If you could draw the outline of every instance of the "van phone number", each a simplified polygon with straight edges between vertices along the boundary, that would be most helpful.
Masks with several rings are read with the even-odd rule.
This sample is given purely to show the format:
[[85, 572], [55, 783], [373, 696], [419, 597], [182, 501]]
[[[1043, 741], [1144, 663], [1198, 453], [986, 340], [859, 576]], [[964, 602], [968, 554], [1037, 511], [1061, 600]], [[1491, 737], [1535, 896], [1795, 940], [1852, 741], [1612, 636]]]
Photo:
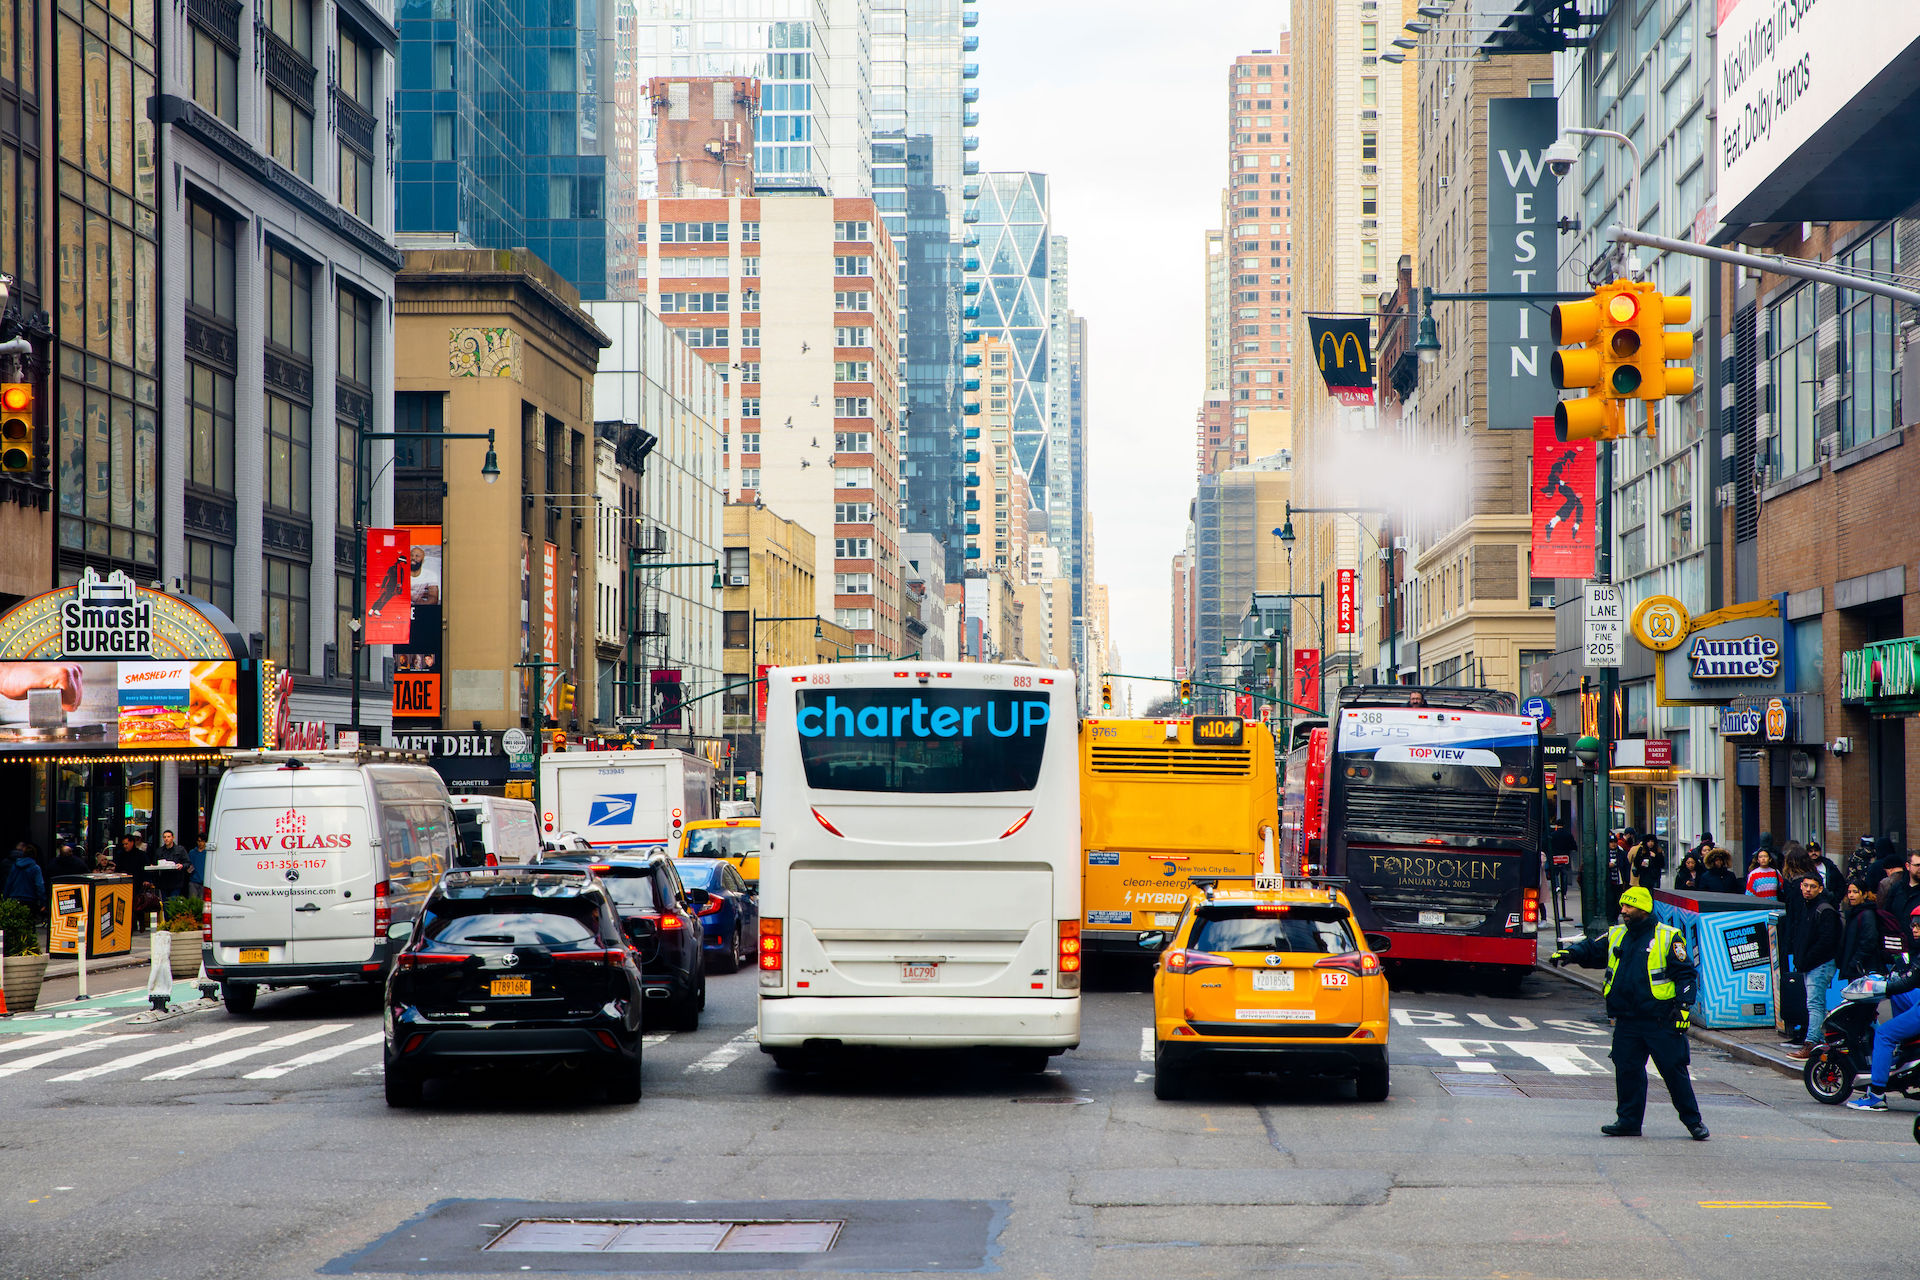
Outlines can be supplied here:
[[255, 869], [260, 871], [324, 869], [328, 864], [328, 860], [324, 858], [281, 858], [256, 860]]

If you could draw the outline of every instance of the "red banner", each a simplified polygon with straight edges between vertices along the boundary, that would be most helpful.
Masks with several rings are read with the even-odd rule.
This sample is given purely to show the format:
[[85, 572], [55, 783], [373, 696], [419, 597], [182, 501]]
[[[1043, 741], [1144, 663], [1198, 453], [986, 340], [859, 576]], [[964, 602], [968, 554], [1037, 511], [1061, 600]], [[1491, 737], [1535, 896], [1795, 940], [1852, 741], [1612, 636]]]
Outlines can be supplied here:
[[[364, 644], [405, 644], [409, 642], [412, 613], [410, 534], [405, 529], [373, 528], [367, 530], [365, 588]], [[342, 666], [350, 664], [352, 655], [340, 655]]]
[[1321, 704], [1320, 693], [1320, 650], [1313, 648], [1293, 650], [1292, 702], [1298, 707], [1319, 708]]
[[1254, 697], [1250, 694], [1241, 693], [1235, 695], [1235, 713], [1244, 719], [1251, 719], [1254, 715]]
[[[543, 662], [558, 663], [559, 634], [558, 575], [558, 549], [555, 543], [545, 542], [544, 549], [543, 633]], [[543, 710], [548, 719], [557, 719], [559, 714], [559, 688], [564, 678], [564, 664], [536, 672], [543, 692]]]
[[1532, 577], [1590, 579], [1594, 573], [1595, 540], [1592, 516], [1595, 499], [1596, 450], [1593, 440], [1558, 442], [1552, 417], [1534, 417], [1534, 446], [1532, 480]]
[[1351, 634], [1356, 631], [1357, 599], [1357, 569], [1339, 569], [1337, 574], [1336, 617], [1336, 630], [1338, 634]]
[[768, 674], [772, 668], [770, 664], [756, 664], [754, 669], [757, 682], [754, 691], [757, 709], [756, 716], [758, 723], [765, 723], [767, 715], [768, 685]]

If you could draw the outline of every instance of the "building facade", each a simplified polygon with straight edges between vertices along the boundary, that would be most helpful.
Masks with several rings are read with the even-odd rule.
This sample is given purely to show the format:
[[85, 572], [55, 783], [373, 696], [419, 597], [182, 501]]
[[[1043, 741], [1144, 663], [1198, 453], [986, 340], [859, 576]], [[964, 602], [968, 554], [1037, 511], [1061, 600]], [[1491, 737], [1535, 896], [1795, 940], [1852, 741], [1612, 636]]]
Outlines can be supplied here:
[[[1228, 168], [1227, 213], [1231, 236], [1223, 238], [1219, 267], [1209, 257], [1209, 274], [1217, 270], [1223, 278], [1225, 359], [1234, 435], [1244, 440], [1249, 414], [1289, 405], [1293, 347], [1293, 209], [1291, 33], [1282, 32], [1274, 48], [1236, 57], [1228, 75]], [[1244, 446], [1235, 462], [1247, 460]]]

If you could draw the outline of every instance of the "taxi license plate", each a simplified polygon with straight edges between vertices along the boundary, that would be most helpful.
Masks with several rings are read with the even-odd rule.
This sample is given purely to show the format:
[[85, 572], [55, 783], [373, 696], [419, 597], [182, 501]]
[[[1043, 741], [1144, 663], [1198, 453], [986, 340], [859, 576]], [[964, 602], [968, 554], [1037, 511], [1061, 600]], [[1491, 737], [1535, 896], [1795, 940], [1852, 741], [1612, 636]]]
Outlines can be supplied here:
[[1418, 924], [1424, 926], [1444, 926], [1446, 922], [1445, 913], [1441, 911], [1423, 911], [1418, 912]]
[[901, 977], [902, 982], [937, 982], [938, 962], [903, 962]]
[[270, 948], [242, 948], [239, 952], [239, 963], [267, 963], [270, 959]]
[[490, 986], [490, 994], [494, 996], [531, 996], [531, 980], [527, 978], [498, 978], [492, 980]]
[[1252, 976], [1252, 988], [1257, 991], [1294, 991], [1294, 974], [1290, 971], [1271, 972], [1267, 971], [1257, 971]]

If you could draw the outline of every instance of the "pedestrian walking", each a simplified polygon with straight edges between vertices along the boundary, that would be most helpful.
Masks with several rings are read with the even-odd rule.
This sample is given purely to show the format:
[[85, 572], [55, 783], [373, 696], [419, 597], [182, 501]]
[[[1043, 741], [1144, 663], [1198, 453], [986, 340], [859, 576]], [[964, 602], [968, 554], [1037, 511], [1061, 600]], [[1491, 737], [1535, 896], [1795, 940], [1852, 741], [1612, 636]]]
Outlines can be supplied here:
[[1769, 864], [1778, 869], [1778, 853], [1774, 838], [1770, 832], [1759, 832], [1754, 846], [1747, 851], [1745, 871], [1749, 873], [1758, 862], [1760, 852], [1764, 850], [1769, 856]]
[[1821, 879], [1827, 895], [1838, 909], [1845, 896], [1847, 881], [1833, 860], [1825, 854], [1821, 842], [1815, 838], [1806, 841], [1806, 850], [1815, 872]]
[[87, 864], [73, 844], [62, 844], [51, 865], [52, 875], [56, 877], [66, 877], [82, 875], [87, 871]]
[[1780, 874], [1773, 864], [1773, 856], [1770, 849], [1763, 847], [1755, 850], [1752, 868], [1747, 872], [1744, 889], [1747, 895], [1762, 898], [1775, 899], [1779, 898]]
[[1700, 887], [1702, 891], [1735, 894], [1744, 893], [1744, 886], [1740, 879], [1731, 869], [1732, 853], [1726, 849], [1716, 847], [1708, 851], [1706, 858], [1706, 868]]
[[21, 841], [14, 846], [0, 870], [0, 898], [18, 902], [37, 915], [45, 910], [47, 903], [47, 890], [45, 877], [27, 842]]
[[1680, 930], [1653, 919], [1651, 892], [1637, 885], [1621, 894], [1622, 921], [1604, 934], [1555, 951], [1549, 961], [1557, 966], [1572, 963], [1591, 968], [1606, 967], [1605, 994], [1607, 1013], [1615, 1020], [1611, 1052], [1616, 1078], [1616, 1120], [1600, 1129], [1607, 1136], [1641, 1136], [1647, 1097], [1646, 1065], [1650, 1057], [1666, 1085], [1678, 1117], [1696, 1142], [1709, 1139], [1689, 1075], [1690, 1050], [1687, 1038], [1697, 973]]
[[1794, 968], [1804, 984], [1805, 1030], [1803, 1044], [1787, 1052], [1789, 1057], [1802, 1061], [1811, 1056], [1814, 1046], [1822, 1041], [1828, 1005], [1828, 993], [1836, 973], [1843, 930], [1838, 914], [1826, 896], [1818, 876], [1811, 872], [1794, 882], [1804, 903], [1793, 926], [1791, 947]]
[[189, 871], [189, 894], [197, 898], [201, 896], [206, 880], [206, 870], [208, 853], [206, 837], [200, 836], [187, 856]]
[[1651, 889], [1660, 887], [1660, 879], [1663, 861], [1655, 838], [1649, 835], [1643, 838], [1633, 852], [1631, 863], [1634, 884], [1640, 887]]
[[1570, 830], [1564, 817], [1555, 817], [1549, 841], [1549, 859], [1550, 881], [1555, 896], [1556, 922], [1567, 920], [1567, 900], [1568, 886], [1575, 872], [1580, 853], [1578, 840]]
[[1696, 852], [1688, 852], [1683, 857], [1675, 875], [1673, 888], [1678, 891], [1698, 891], [1703, 887], [1702, 882], [1706, 874], [1700, 854]]
[[1848, 885], [1841, 946], [1837, 966], [1837, 978], [1846, 983], [1870, 973], [1885, 973], [1887, 966], [1887, 954], [1883, 939], [1884, 934], [1877, 906], [1875, 887], [1867, 880], [1856, 880]]

